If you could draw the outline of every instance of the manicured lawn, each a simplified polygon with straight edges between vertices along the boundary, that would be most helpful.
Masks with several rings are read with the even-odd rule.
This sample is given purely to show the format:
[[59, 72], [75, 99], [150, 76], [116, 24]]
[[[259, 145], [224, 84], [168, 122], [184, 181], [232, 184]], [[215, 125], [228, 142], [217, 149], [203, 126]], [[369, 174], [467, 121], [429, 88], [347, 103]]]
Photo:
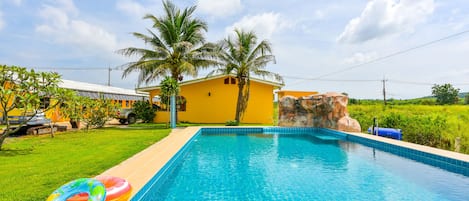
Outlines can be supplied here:
[[69, 181], [79, 178], [86, 178], [93, 177], [116, 165], [168, 135], [170, 131], [169, 129], [139, 128], [108, 128], [104, 129], [98, 129], [87, 132], [70, 132], [58, 134], [52, 139], [49, 135], [33, 136], [28, 136], [17, 138], [8, 138], [0, 154], [0, 200], [10, 201], [15, 200], [29, 200], [33, 201], [44, 200], [57, 188]]

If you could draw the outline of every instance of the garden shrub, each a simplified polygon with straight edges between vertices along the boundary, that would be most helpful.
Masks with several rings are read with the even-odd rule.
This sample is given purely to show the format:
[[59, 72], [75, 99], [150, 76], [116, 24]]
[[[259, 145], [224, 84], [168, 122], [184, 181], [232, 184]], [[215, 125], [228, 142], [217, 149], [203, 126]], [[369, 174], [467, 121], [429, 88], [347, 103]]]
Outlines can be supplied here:
[[382, 127], [397, 128], [401, 128], [401, 129], [407, 126], [407, 124], [410, 120], [409, 121], [408, 117], [398, 113], [392, 112], [390, 113], [385, 113], [381, 119], [380, 118], [379, 126]]
[[138, 101], [133, 104], [133, 110], [136, 115], [136, 119], [140, 119], [145, 123], [153, 122], [154, 118], [156, 115], [156, 107], [152, 107], [152, 105], [147, 101]]
[[87, 123], [86, 126], [86, 130], [88, 130], [92, 127], [100, 128], [104, 126], [106, 122], [115, 117], [115, 115], [117, 111], [117, 107], [111, 100], [107, 99], [86, 99], [83, 103], [83, 110], [84, 112], [83, 121]]
[[224, 124], [227, 126], [238, 126], [239, 124], [239, 122], [235, 120], [229, 120]]

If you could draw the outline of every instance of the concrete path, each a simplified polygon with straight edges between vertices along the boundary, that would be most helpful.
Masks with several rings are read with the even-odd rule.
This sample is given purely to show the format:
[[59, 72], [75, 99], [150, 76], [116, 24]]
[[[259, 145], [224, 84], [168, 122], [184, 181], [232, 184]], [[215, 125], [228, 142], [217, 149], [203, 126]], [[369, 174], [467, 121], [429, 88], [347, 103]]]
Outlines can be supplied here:
[[168, 136], [139, 153], [108, 170], [102, 173], [101, 175], [105, 175], [114, 176], [126, 179], [132, 186], [132, 197], [167, 163], [197, 132], [201, 127], [189, 127], [187, 128], [179, 128], [173, 129], [171, 133]]

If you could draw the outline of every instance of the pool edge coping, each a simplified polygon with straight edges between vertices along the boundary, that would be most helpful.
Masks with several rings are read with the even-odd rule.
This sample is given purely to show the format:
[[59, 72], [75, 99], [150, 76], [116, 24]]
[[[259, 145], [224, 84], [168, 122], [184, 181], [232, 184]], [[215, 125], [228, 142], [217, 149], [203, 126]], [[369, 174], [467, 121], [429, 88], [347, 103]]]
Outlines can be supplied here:
[[368, 139], [391, 144], [397, 146], [415, 150], [418, 151], [436, 155], [444, 157], [462, 161], [467, 162], [469, 163], [469, 155], [461, 153], [436, 148], [422, 145], [409, 142], [401, 141], [388, 138], [369, 134], [352, 132], [339, 131], [337, 132], [341, 132], [354, 136]]

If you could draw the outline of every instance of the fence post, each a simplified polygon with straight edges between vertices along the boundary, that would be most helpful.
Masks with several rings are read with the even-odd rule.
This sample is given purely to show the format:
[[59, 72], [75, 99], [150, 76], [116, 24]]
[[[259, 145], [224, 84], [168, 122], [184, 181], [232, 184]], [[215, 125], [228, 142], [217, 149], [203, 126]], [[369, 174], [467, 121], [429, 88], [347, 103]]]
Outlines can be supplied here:
[[456, 137], [455, 140], [455, 152], [460, 152], [460, 137]]

